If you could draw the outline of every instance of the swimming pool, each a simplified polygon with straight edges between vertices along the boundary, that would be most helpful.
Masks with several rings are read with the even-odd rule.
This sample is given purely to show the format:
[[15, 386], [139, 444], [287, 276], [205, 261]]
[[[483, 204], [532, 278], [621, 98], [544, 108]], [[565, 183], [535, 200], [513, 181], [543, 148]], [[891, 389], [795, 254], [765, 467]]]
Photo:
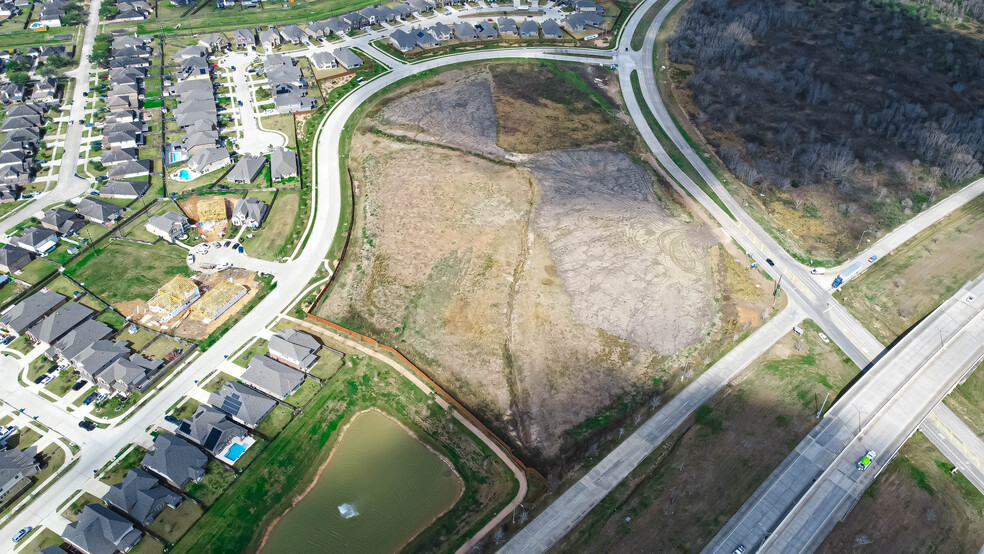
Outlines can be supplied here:
[[183, 169], [179, 171], [179, 175], [181, 179], [189, 180], [190, 178], [190, 174], [188, 170], [184, 169]]
[[186, 159], [186, 155], [185, 157], [182, 153], [176, 152], [171, 152], [170, 156], [171, 160], [170, 159], [171, 163], [176, 163], [185, 159]]
[[230, 445], [228, 452], [225, 453], [224, 457], [231, 461], [235, 462], [245, 451], [246, 447], [241, 444], [237, 444]]

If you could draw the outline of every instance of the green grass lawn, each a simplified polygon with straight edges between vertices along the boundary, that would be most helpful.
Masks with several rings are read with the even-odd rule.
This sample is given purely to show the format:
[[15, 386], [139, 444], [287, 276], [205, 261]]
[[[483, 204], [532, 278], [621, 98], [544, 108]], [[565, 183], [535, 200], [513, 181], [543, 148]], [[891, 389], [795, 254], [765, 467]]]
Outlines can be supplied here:
[[180, 247], [159, 243], [152, 246], [122, 241], [115, 241], [107, 245], [101, 245], [70, 265], [66, 273], [101, 298], [113, 304], [137, 299], [148, 300], [156, 294], [158, 288], [175, 275], [189, 275], [190, 271], [185, 260], [186, 252]]
[[146, 346], [141, 353], [142, 355], [158, 358], [162, 358], [176, 349], [184, 350], [188, 348], [187, 344], [167, 336], [161, 335], [158, 339]]
[[27, 339], [26, 335], [22, 335], [18, 337], [7, 346], [7, 348], [20, 352], [25, 355], [29, 353], [34, 347]]
[[257, 428], [257, 431], [272, 439], [281, 432], [286, 425], [291, 421], [293, 414], [293, 410], [282, 404], [278, 404], [273, 409], [260, 423]]
[[192, 398], [189, 398], [174, 411], [171, 415], [177, 419], [182, 420], [192, 416], [197, 409], [202, 403]]
[[202, 508], [198, 505], [191, 501], [185, 500], [177, 509], [165, 508], [157, 518], [153, 521], [149, 527], [150, 530], [170, 542], [175, 542], [181, 538], [201, 516], [203, 512]]
[[105, 323], [118, 331], [123, 329], [126, 325], [126, 320], [116, 312], [108, 310], [97, 316], [95, 320]]
[[225, 383], [230, 381], [233, 382], [238, 382], [238, 379], [224, 372], [220, 372], [207, 383], [201, 387], [208, 392], [218, 392]]
[[318, 360], [309, 371], [311, 375], [320, 379], [327, 379], [334, 375], [342, 365], [343, 358], [327, 350], [321, 350], [318, 354]]
[[148, 451], [140, 446], [136, 446], [124, 456], [118, 459], [115, 464], [100, 477], [100, 481], [109, 485], [114, 485], [122, 482], [126, 474], [130, 469], [134, 469], [139, 467], [141, 461]]
[[61, 515], [71, 522], [77, 521], [79, 515], [87, 504], [101, 504], [103, 503], [101, 499], [87, 492], [85, 492], [62, 511]]
[[8, 439], [8, 442], [13, 446], [21, 450], [27, 449], [41, 439], [41, 434], [35, 430], [29, 427], [21, 427], [20, 431], [16, 434], [14, 439]]
[[116, 396], [111, 397], [105, 400], [97, 406], [92, 412], [93, 416], [104, 418], [115, 418], [123, 415], [141, 399], [142, 393], [138, 391], [126, 397]]
[[63, 295], [72, 300], [74, 292], [82, 292], [81, 289], [67, 278], [61, 275], [58, 276], [47, 284], [46, 287], [53, 291]]
[[213, 504], [229, 487], [236, 479], [234, 472], [228, 469], [220, 462], [212, 460], [207, 464], [205, 477], [199, 483], [189, 483], [183, 489], [189, 494], [203, 502], [207, 505]]
[[247, 367], [250, 359], [256, 355], [264, 355], [268, 353], [268, 342], [264, 339], [259, 339], [238, 355], [232, 361], [237, 365], [243, 367]]
[[65, 369], [60, 372], [57, 377], [45, 386], [45, 389], [59, 397], [63, 397], [70, 391], [72, 386], [79, 380], [79, 377], [70, 370], [72, 369]]
[[12, 281], [8, 281], [0, 286], [0, 305], [6, 304], [7, 302], [23, 292], [29, 288], [24, 285]]
[[143, 348], [152, 340], [157, 336], [157, 334], [147, 329], [138, 327], [138, 330], [136, 334], [131, 334], [127, 331], [123, 331], [118, 335], [117, 339], [129, 342], [133, 350], [139, 351]]
[[28, 264], [22, 271], [18, 278], [28, 283], [36, 284], [53, 273], [57, 268], [55, 265], [42, 258], [37, 258]]
[[293, 252], [288, 250], [288, 245], [293, 245], [296, 238], [303, 230], [307, 222], [306, 217], [299, 217], [300, 193], [296, 191], [279, 193], [262, 227], [256, 231], [252, 231], [253, 238], [243, 238], [242, 243], [247, 253], [253, 257], [275, 261]]
[[98, 386], [91, 386], [73, 402], [73, 405], [77, 407], [81, 407], [86, 397], [87, 397], [98, 390]]
[[306, 406], [321, 388], [321, 384], [316, 379], [307, 378], [294, 393], [287, 397], [285, 401], [290, 404], [298, 408]]
[[42, 355], [29, 362], [27, 373], [27, 380], [32, 382], [43, 374], [49, 369], [55, 365], [52, 361], [45, 359]]
[[40, 552], [46, 548], [52, 546], [60, 546], [65, 544], [59, 535], [47, 528], [43, 528], [40, 532], [36, 533], [31, 541], [20, 551], [26, 553], [33, 553]]
[[129, 554], [163, 554], [165, 550], [165, 546], [154, 538], [146, 535], [129, 551]]
[[257, 440], [254, 444], [247, 449], [236, 461], [233, 466], [237, 470], [241, 471], [248, 467], [267, 447], [267, 442], [263, 440]]

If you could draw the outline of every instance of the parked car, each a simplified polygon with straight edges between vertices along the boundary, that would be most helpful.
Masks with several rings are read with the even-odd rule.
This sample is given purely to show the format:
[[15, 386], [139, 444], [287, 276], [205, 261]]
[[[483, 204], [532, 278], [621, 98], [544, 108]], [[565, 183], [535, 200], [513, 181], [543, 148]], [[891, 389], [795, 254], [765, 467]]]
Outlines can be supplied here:
[[15, 543], [21, 540], [28, 534], [32, 531], [33, 527], [29, 526], [21, 529], [14, 535], [12, 539]]
[[186, 259], [188, 264], [192, 264], [195, 263], [195, 255], [191, 253], [189, 253]]
[[243, 106], [243, 103], [240, 99], [238, 102], [238, 106]]
[[95, 400], [93, 401], [97, 404], [100, 403], [108, 398], [108, 395], [105, 393], [99, 393]]
[[79, 423], [79, 427], [89, 431], [95, 430], [97, 426], [94, 422], [90, 421], [80, 421]]
[[50, 373], [47, 373], [42, 376], [41, 383], [39, 384], [45, 385], [49, 383], [54, 379], [54, 375]]
[[105, 176], [97, 176], [96, 179], [97, 182], [107, 181], [109, 177]]
[[171, 415], [165, 415], [164, 420], [165, 418], [165, 421], [176, 425], [180, 424], [180, 420]]
[[244, 248], [241, 246], [239, 246], [238, 251], [241, 254], [245, 253], [244, 252]]
[[42, 374], [41, 376], [37, 377], [34, 381], [35, 384], [43, 384], [42, 382], [44, 378], [47, 374]]
[[229, 247], [231, 243], [231, 241], [228, 241], [228, 240], [224, 242], [223, 247]]
[[211, 243], [211, 246], [215, 248], [220, 248], [222, 243], [219, 241], [215, 241]]
[[85, 387], [88, 383], [88, 381], [86, 380], [81, 380], [71, 387], [73, 391], [78, 391]]
[[746, 551], [746, 547], [743, 545], [738, 545], [734, 550], [732, 554], [742, 554]]
[[99, 394], [94, 392], [89, 395], [84, 399], [83, 404], [83, 405], [87, 405], [91, 404], [98, 395]]
[[236, 250], [240, 249], [240, 245], [239, 243], [235, 243], [232, 245], [232, 249]]

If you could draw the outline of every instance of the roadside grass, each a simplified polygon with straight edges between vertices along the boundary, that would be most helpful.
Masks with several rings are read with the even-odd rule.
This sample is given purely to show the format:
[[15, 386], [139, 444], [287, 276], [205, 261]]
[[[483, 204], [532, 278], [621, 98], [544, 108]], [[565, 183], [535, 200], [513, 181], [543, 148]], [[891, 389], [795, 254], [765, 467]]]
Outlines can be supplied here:
[[252, 257], [275, 261], [292, 253], [286, 249], [303, 231], [308, 219], [299, 217], [300, 191], [283, 191], [278, 193], [269, 214], [260, 229], [252, 232], [253, 238], [242, 237], [241, 243], [248, 254]]
[[177, 419], [182, 420], [192, 416], [202, 403], [192, 398], [189, 398], [174, 411], [171, 415]]
[[79, 379], [78, 375], [74, 374], [70, 368], [66, 368], [60, 372], [52, 381], [45, 386], [45, 389], [60, 397], [64, 397], [71, 389]]
[[321, 385], [316, 379], [306, 378], [295, 392], [285, 399], [287, 403], [298, 408], [303, 408], [310, 402], [320, 389]]
[[920, 233], [895, 250], [867, 268], [865, 272], [843, 286], [843, 291], [835, 294], [852, 314], [884, 344], [888, 344], [954, 294], [968, 281], [980, 275], [984, 268], [984, 199], [980, 196]]
[[77, 407], [81, 407], [85, 399], [86, 398], [93, 393], [97, 392], [98, 388], [97, 386], [92, 386], [89, 388], [73, 402], [73, 405]]
[[653, 544], [665, 545], [668, 551], [700, 551], [819, 421], [815, 416], [827, 392], [833, 397], [860, 371], [835, 345], [825, 345], [815, 333], [816, 326], [807, 320], [803, 337], [790, 332], [760, 357], [660, 445], [556, 546], [558, 551], [637, 551]]
[[258, 432], [272, 439], [278, 435], [291, 420], [293, 416], [293, 411], [288, 407], [282, 404], [277, 404], [265, 418], [260, 423], [257, 427]]
[[984, 372], [979, 365], [965, 382], [957, 386], [952, 393], [944, 398], [944, 403], [954, 411], [974, 432], [978, 436], [984, 437]]
[[984, 541], [984, 496], [960, 473], [951, 475], [952, 465], [920, 431], [907, 440], [893, 460], [876, 458], [875, 463], [888, 463], [846, 518], [837, 524], [816, 552], [831, 554], [856, 550], [857, 538], [864, 535], [867, 549], [874, 552], [976, 552]]
[[6, 347], [26, 355], [34, 348], [28, 340], [26, 335], [20, 335]]
[[60, 515], [69, 521], [74, 522], [78, 520], [78, 516], [82, 511], [86, 505], [93, 504], [103, 504], [101, 499], [88, 492], [84, 492], [79, 498], [74, 501], [62, 511]]
[[49, 547], [54, 546], [60, 546], [65, 544], [61, 537], [53, 531], [47, 528], [42, 528], [22, 550], [22, 552], [31, 553], [40, 552]]
[[26, 377], [28, 381], [33, 383], [33, 381], [42, 375], [55, 364], [42, 356], [39, 356], [29, 363]]
[[278, 114], [259, 118], [258, 122], [261, 127], [268, 130], [282, 132], [287, 138], [287, 146], [293, 149], [297, 147], [297, 140], [294, 123], [294, 118], [292, 114]]
[[[190, 483], [185, 486], [184, 490], [207, 505], [212, 505], [229, 487], [232, 483], [236, 481], [236, 474], [220, 462], [212, 460], [207, 463], [205, 476], [199, 483]], [[212, 515], [210, 510], [207, 514]]]
[[221, 372], [202, 387], [206, 392], [218, 392], [226, 382], [238, 382], [238, 379], [226, 373]]
[[630, 75], [630, 79], [634, 95], [647, 123], [661, 145], [676, 166], [688, 176], [716, 204], [731, 218], [736, 219], [730, 211], [709, 185], [702, 178], [680, 150], [676, 146], [661, 127], [647, 105], [641, 89], [637, 72], [633, 71]]
[[139, 299], [149, 300], [166, 281], [175, 275], [189, 275], [190, 271], [185, 260], [186, 252], [182, 248], [159, 243], [153, 246], [123, 241], [114, 241], [107, 245], [100, 245], [90, 250], [86, 255], [74, 262], [66, 269], [66, 273], [101, 298], [113, 304]]
[[258, 339], [246, 349], [236, 355], [232, 362], [242, 367], [247, 367], [250, 359], [251, 360], [254, 355], [265, 355], [268, 351], [268, 341], [264, 339]]
[[[428, 395], [412, 386], [405, 379], [374, 359], [362, 360], [354, 357], [353, 365], [344, 369], [321, 390], [303, 412], [292, 421], [176, 546], [174, 553], [233, 553], [253, 550], [266, 524], [291, 504], [297, 490], [310, 480], [327, 457], [339, 435], [338, 430], [348, 418], [365, 408], [374, 405], [400, 420], [414, 431], [420, 439], [449, 458], [465, 481], [466, 490], [456, 505], [405, 547], [409, 551], [419, 551], [421, 543], [432, 547], [439, 544], [452, 550], [507, 501], [514, 484], [504, 466], [463, 432], [457, 421], [446, 417], [435, 404], [427, 404], [431, 415], [421, 418], [419, 406], [428, 402]], [[252, 499], [263, 498], [268, 509], [259, 509]]]
[[139, 467], [143, 457], [147, 454], [147, 450], [140, 446], [136, 446], [124, 456], [120, 458], [100, 477], [100, 481], [108, 485], [114, 485], [122, 482], [129, 470], [134, 469]]
[[658, 14], [666, 4], [668, 0], [660, 0], [647, 10], [641, 19], [632, 36], [630, 42], [631, 49], [637, 51], [642, 49], [647, 32]]
[[186, 499], [175, 510], [167, 506], [160, 514], [148, 527], [150, 531], [173, 543], [180, 539], [200, 518], [203, 512], [202, 508], [192, 501]]

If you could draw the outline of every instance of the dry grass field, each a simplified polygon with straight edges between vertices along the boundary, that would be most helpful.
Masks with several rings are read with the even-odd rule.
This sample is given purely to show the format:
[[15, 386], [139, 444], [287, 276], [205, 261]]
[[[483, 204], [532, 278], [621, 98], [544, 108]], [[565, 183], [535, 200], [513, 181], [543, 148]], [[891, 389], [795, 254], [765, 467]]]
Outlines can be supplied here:
[[[771, 303], [771, 285], [757, 272], [744, 270], [744, 255], [680, 205], [672, 192], [655, 183], [648, 168], [634, 162], [635, 132], [619, 123], [618, 107], [596, 82], [562, 66], [490, 65], [444, 73], [385, 99], [363, 123], [352, 144], [350, 164], [356, 183], [356, 236], [332, 290], [315, 313], [396, 346], [503, 435], [531, 462], [574, 462], [625, 426], [637, 422], [654, 396], [671, 394], [685, 385], [762, 317]], [[525, 109], [527, 129], [548, 129], [562, 116], [573, 130], [587, 123], [588, 132], [571, 132], [563, 144], [545, 141], [539, 151], [517, 152], [512, 138], [503, 139], [502, 114], [516, 106]], [[516, 71], [549, 72], [538, 87], [569, 86], [570, 103], [542, 110], [538, 100], [511, 93], [512, 83], [500, 88], [498, 76]]]

